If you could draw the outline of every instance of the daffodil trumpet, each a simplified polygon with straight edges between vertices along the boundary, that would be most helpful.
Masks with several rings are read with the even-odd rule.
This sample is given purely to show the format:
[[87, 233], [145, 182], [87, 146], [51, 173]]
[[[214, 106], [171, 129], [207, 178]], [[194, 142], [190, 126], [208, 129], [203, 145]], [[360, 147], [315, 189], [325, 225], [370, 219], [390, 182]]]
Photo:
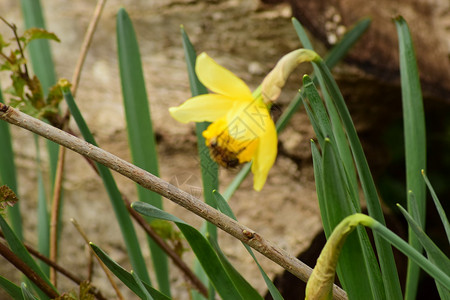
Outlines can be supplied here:
[[280, 88], [280, 80], [276, 79], [278, 71], [272, 74], [268, 83], [259, 88], [252, 94], [248, 86], [239, 78], [231, 72], [218, 64], [204, 52], [197, 57], [196, 66], [196, 73], [200, 82], [213, 93], [192, 97], [177, 107], [171, 107], [169, 111], [173, 118], [183, 123], [194, 122], [212, 122], [203, 133], [206, 145], [209, 149], [211, 157], [219, 164], [227, 168], [232, 168], [247, 162], [252, 162], [251, 170], [254, 176], [254, 189], [259, 192], [264, 185], [269, 171], [274, 164], [277, 153], [277, 134], [275, 125], [270, 115], [270, 107], [273, 101], [264, 101], [264, 93], [271, 94], [273, 87], [270, 82], [275, 82], [276, 88]]

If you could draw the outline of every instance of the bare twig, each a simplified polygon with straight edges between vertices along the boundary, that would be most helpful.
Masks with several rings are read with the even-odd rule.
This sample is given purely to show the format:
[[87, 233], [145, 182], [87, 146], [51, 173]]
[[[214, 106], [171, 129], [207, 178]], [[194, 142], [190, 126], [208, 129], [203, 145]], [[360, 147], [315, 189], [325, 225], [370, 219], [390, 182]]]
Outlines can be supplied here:
[[52, 299], [59, 296], [58, 292], [49, 285], [25, 263], [10, 250], [7, 246], [0, 242], [0, 254], [11, 263], [31, 280], [41, 290]]
[[[116, 293], [117, 297], [122, 300], [124, 300], [123, 296], [111, 275], [111, 274], [106, 266], [99, 257], [95, 254], [90, 247], [89, 247], [91, 252], [94, 253], [94, 254], [99, 264], [103, 270], [111, 284]], [[75, 219], [71, 219], [72, 223], [83, 238], [87, 245], [89, 246], [89, 241], [90, 242], [87, 236], [81, 227]]]
[[[142, 186], [159, 194], [210, 222], [239, 240], [245, 243], [271, 260], [278, 264], [303, 281], [307, 281], [312, 271], [310, 267], [305, 264], [279, 247], [274, 245], [254, 231], [232, 219], [186, 192], [144, 170], [110, 153], [58, 129], [39, 120], [25, 114], [13, 108], [0, 103], [0, 118], [12, 124], [19, 126], [35, 133], [64, 146], [101, 164], [129, 178]], [[333, 292], [335, 299], [347, 299], [346, 292], [334, 285]]]
[[[66, 277], [71, 280], [75, 283], [79, 285], [83, 282], [83, 280], [79, 278], [79, 277], [56, 263], [52, 261], [44, 255], [42, 254], [32, 247], [24, 243], [24, 246], [30, 254], [47, 264]], [[91, 289], [90, 291], [96, 298], [100, 300], [104, 300], [106, 299], [102, 294], [97, 287], [91, 285]], [[4, 240], [4, 234], [0, 230], [0, 238], [1, 236]]]
[[[174, 263], [185, 275], [197, 290], [206, 297], [209, 295], [206, 287], [177, 254], [146, 222], [139, 214], [130, 207], [130, 203], [123, 194], [122, 197], [129, 211], [132, 216], [149, 236], [154, 240], [167, 255], [171, 258]], [[71, 91], [73, 96], [75, 97], [81, 75], [82, 68], [88, 51], [93, 38], [94, 33], [102, 12], [104, 6], [107, 0], [98, 0], [93, 16], [87, 30], [82, 44], [80, 53], [72, 79], [72, 84]], [[98, 170], [91, 160], [87, 160], [98, 175]], [[71, 112], [67, 109], [64, 119], [68, 121], [70, 113]]]
[[[58, 221], [60, 212], [60, 208], [61, 190], [63, 178], [65, 157], [65, 148], [60, 146], [56, 173], [55, 178], [51, 211], [50, 230], [50, 251], [49, 256], [50, 260], [57, 262], [58, 242]], [[50, 279], [54, 286], [57, 287], [57, 280], [56, 271], [53, 267], [50, 270]]]
[[[62, 147], [59, 150], [59, 156], [57, 170], [55, 177], [54, 189], [53, 194], [52, 209], [50, 225], [50, 260], [57, 261], [57, 245], [58, 247], [57, 235], [59, 215], [59, 211], [61, 194], [61, 187], [64, 173], [65, 155], [66, 148]], [[74, 96], [77, 90], [82, 68], [97, 25], [106, 0], [99, 0], [95, 9], [93, 17], [89, 25], [82, 45], [81, 50], [73, 76], [72, 83], [73, 81], [72, 92]], [[61, 125], [62, 129], [66, 127], [70, 116], [70, 111], [67, 109]], [[50, 274], [50, 279], [55, 286], [57, 283], [56, 270], [51, 267]]]
[[[7, 22], [4, 18], [0, 16], [0, 19], [9, 27], [10, 27], [13, 32], [15, 38], [19, 48], [22, 58], [25, 58], [23, 49], [19, 38], [17, 32], [17, 26], [14, 24]], [[24, 64], [24, 73], [27, 79], [29, 76], [28, 69], [26, 64]]]
[[104, 6], [107, 0], [98, 0], [94, 13], [87, 30], [82, 44], [81, 49], [72, 79], [72, 88], [71, 90], [74, 97], [75, 97], [80, 78], [83, 65], [94, 34], [97, 25], [101, 15]]

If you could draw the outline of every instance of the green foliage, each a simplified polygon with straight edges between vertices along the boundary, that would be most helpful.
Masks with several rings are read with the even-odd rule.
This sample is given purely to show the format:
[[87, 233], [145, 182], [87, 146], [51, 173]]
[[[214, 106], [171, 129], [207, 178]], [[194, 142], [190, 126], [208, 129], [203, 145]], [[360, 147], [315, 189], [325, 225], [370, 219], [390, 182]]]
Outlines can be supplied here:
[[[402, 299], [402, 293], [391, 247], [391, 243], [410, 258], [406, 299], [415, 298], [420, 267], [434, 278], [442, 299], [449, 299], [450, 267], [448, 258], [425, 233], [425, 196], [427, 185], [449, 238], [450, 227], [446, 214], [424, 172], [426, 165], [426, 146], [424, 113], [416, 60], [408, 27], [402, 18], [396, 18], [399, 40], [400, 65], [403, 101], [408, 204], [408, 211], [399, 206], [409, 225], [410, 245], [385, 227], [384, 217], [372, 175], [344, 99], [329, 69], [337, 64], [369, 26], [369, 18], [358, 22], [330, 52], [325, 60], [314, 60], [314, 76], [304, 76], [302, 89], [291, 102], [277, 122], [277, 132], [282, 131], [302, 103], [317, 135], [317, 142], [311, 141], [316, 187], [324, 230], [330, 240], [336, 228], [351, 217], [360, 218], [358, 224], [352, 223], [349, 230], [357, 229], [354, 233], [344, 230], [346, 241], [343, 245], [337, 266], [338, 276], [350, 299]], [[9, 98], [9, 104], [34, 117], [43, 119], [56, 126], [63, 124], [58, 109], [61, 99], [65, 98], [73, 117], [86, 141], [96, 146], [95, 139], [83, 118], [70, 91], [70, 84], [65, 80], [52, 87], [55, 79], [48, 40], [59, 41], [56, 35], [45, 30], [39, 1], [22, 0], [28, 30], [19, 35], [15, 26], [2, 19], [12, 31], [14, 38], [6, 39], [0, 35], [0, 71], [8, 72], [13, 84], [5, 90]], [[151, 226], [166, 242], [179, 257], [187, 250], [182, 244], [186, 240], [199, 263], [197, 276], [209, 284], [209, 298], [214, 298], [216, 291], [222, 299], [263, 299], [257, 291], [228, 260], [217, 241], [217, 229], [212, 223], [207, 223], [205, 232], [199, 231], [180, 219], [162, 210], [162, 197], [137, 185], [140, 202], [133, 202], [133, 209], [145, 216]], [[131, 20], [123, 8], [117, 13], [117, 40], [120, 74], [130, 150], [134, 164], [159, 177], [158, 156], [138, 44]], [[133, 271], [129, 272], [114, 261], [96, 245], [91, 244], [92, 249], [115, 276], [141, 299], [170, 299], [171, 288], [166, 254], [154, 242], [150, 242], [155, 276], [158, 281], [159, 291], [150, 286], [150, 279], [137, 236], [118, 187], [109, 169], [97, 163], [97, 168], [109, 196], [127, 248]], [[224, 198], [218, 191], [218, 165], [210, 158], [202, 133], [210, 124], [206, 122], [196, 124], [197, 141], [205, 202], [235, 220], [235, 216], [227, 202], [250, 171], [251, 163], [245, 165], [224, 193]], [[0, 145], [1, 172], [0, 177], [4, 186], [0, 186], [0, 211], [17, 203], [14, 160], [9, 129], [2, 121], [0, 125], [1, 138], [8, 140]], [[0, 213], [0, 226], [10, 249], [50, 288], [59, 293], [47, 277], [46, 267], [40, 267], [30, 255], [21, 241], [20, 217], [13, 218], [15, 233]], [[181, 33], [192, 97], [208, 92], [195, 75], [196, 52], [183, 27]], [[20, 287], [0, 276], [0, 287], [15, 299], [49, 299], [47, 295], [33, 284], [30, 290], [24, 282]], [[40, 241], [47, 245], [48, 217], [44, 192], [44, 178], [38, 173], [40, 192], [39, 213]], [[78, 292], [65, 293], [55, 299], [94, 300], [90, 283], [82, 282]], [[279, 300], [283, 298], [259, 263], [250, 247], [244, 244], [257, 266], [273, 298]], [[305, 49], [313, 48], [300, 22], [293, 18], [293, 24]], [[370, 216], [360, 215], [360, 187]], [[30, 49], [35, 76], [28, 71], [28, 62], [24, 54], [25, 49]], [[372, 229], [374, 234], [375, 250], [371, 245], [366, 231], [359, 223]], [[322, 265], [334, 276], [334, 269], [327, 269], [336, 263]], [[203, 295], [193, 292], [193, 299], [202, 299]], [[428, 259], [420, 253], [422, 246], [426, 251]], [[254, 93], [258, 96], [261, 91], [258, 87]], [[328, 292], [333, 284], [328, 282]], [[174, 230], [174, 223], [180, 231]]]
[[6, 207], [9, 206], [14, 206], [18, 200], [17, 196], [16, 195], [12, 189], [5, 185], [1, 186], [0, 187], [0, 213], [3, 213]]
[[[120, 227], [129, 255], [132, 266], [145, 282], [150, 283], [150, 278], [147, 271], [145, 262], [141, 251], [139, 242], [129, 214], [128, 214], [120, 192], [110, 169], [98, 163], [96, 165], [104, 184], [115, 212], [117, 221]], [[60, 80], [59, 85], [60, 85], [69, 108], [82, 134], [86, 141], [94, 145], [97, 145], [96, 141], [79, 110], [69, 88], [70, 84], [65, 80]]]
[[[15, 26], [10, 24], [3, 20], [12, 30], [15, 37], [6, 42], [0, 34], [0, 71], [8, 72], [12, 82], [11, 86], [6, 88], [5, 91], [11, 98], [9, 104], [34, 117], [41, 119], [46, 119], [56, 125], [60, 125], [57, 123], [58, 117], [58, 106], [62, 99], [62, 95], [60, 89], [57, 85], [51, 87], [49, 91], [44, 94], [40, 79], [35, 75], [33, 76], [29, 74], [27, 63], [24, 53], [24, 51], [31, 41], [41, 39], [60, 41], [55, 34], [40, 28], [31, 28], [25, 31], [22, 35], [18, 35]], [[9, 54], [4, 52], [13, 43], [16, 45], [10, 49]]]
[[231, 278], [229, 274], [211, 245], [205, 237], [197, 230], [178, 218], [154, 207], [149, 204], [140, 202], [136, 202], [131, 205], [136, 211], [146, 216], [154, 218], [159, 218], [165, 220], [174, 222], [181, 231], [185, 237], [214, 287], [220, 296], [224, 299], [249, 299], [245, 297], [248, 294], [240, 294], [241, 290], [236, 287], [235, 277]]
[[[156, 147], [156, 140], [152, 124], [147, 95], [140, 56], [139, 47], [132, 23], [126, 11], [122, 7], [117, 14], [117, 26], [116, 24], [119, 65], [124, 107], [126, 119], [129, 145], [134, 164], [144, 169], [159, 177], [158, 155]], [[159, 247], [156, 243], [149, 239], [149, 244], [152, 254], [152, 259], [160, 290], [170, 297], [170, 288], [168, 264], [167, 256]], [[161, 196], [136, 184], [139, 200], [145, 202], [152, 204], [159, 208], [162, 208], [162, 201]]]
[[[137, 282], [137, 278], [123, 268], [114, 261], [102, 250], [96, 245], [91, 243], [90, 245], [93, 250], [113, 274], [131, 290], [142, 299], [145, 299], [147, 296], [147, 292], [156, 300], [168, 300], [171, 299], [153, 288], [147, 283], [145, 281]], [[146, 291], [142, 291], [142, 285], [145, 287]]]
[[[418, 69], [412, 41], [408, 26], [402, 17], [397, 17], [395, 22], [399, 39], [399, 49], [403, 112], [405, 149], [406, 181], [406, 194], [413, 193], [418, 205], [418, 215], [414, 216], [422, 228], [425, 224], [426, 204], [426, 188], [420, 172], [426, 169], [426, 153], [425, 120], [421, 90]], [[409, 260], [405, 295], [405, 299], [415, 299], [416, 295], [419, 278], [419, 267]], [[410, 227], [409, 232], [409, 241], [418, 251], [422, 251], [420, 244]], [[408, 211], [412, 211], [412, 207], [409, 196], [407, 201]]]
[[4, 291], [10, 295], [12, 299], [20, 299], [22, 295], [21, 288], [13, 283], [2, 276], [0, 276], [0, 286]]

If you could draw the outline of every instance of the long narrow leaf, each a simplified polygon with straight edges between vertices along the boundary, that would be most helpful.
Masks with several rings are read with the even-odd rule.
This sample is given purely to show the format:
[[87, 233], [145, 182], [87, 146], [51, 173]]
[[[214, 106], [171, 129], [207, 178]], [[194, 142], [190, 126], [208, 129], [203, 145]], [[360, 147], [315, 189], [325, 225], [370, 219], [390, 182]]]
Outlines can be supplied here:
[[[38, 39], [32, 41], [28, 46], [29, 52], [31, 57], [31, 61], [34, 73], [39, 79], [45, 95], [48, 93], [49, 88], [56, 83], [56, 74], [54, 69], [50, 45], [48, 39]], [[26, 29], [33, 28], [33, 27], [46, 29], [40, 0], [21, 0], [21, 3]]]
[[[132, 22], [125, 10], [122, 7], [117, 14], [117, 35], [118, 53], [123, 99], [125, 109], [128, 137], [133, 163], [159, 177], [158, 157], [156, 146], [156, 141], [151, 120], [151, 117], [145, 84], [139, 47]], [[163, 251], [155, 242], [149, 239], [149, 244], [151, 251], [153, 264], [158, 283], [159, 289], [165, 294], [170, 296], [170, 285], [167, 255]], [[162, 209], [162, 199], [160, 195], [142, 187], [136, 183], [139, 200], [153, 205]]]
[[133, 202], [132, 207], [138, 212], [146, 216], [174, 222], [183, 234], [206, 273], [220, 296], [224, 299], [243, 299], [230, 278], [211, 245], [200, 232], [183, 221], [176, 217], [154, 207], [149, 204], [141, 202]]
[[[0, 122], [0, 135], [1, 139], [0, 148], [0, 182], [6, 185], [18, 195], [18, 185], [17, 181], [16, 168], [14, 162], [14, 154], [12, 146], [12, 139], [9, 128], [9, 124], [6, 122]], [[8, 214], [11, 225], [14, 231], [20, 240], [23, 240], [22, 225], [22, 218], [20, 210], [20, 203], [18, 202], [12, 207], [8, 207]], [[2, 92], [0, 86], [0, 102], [4, 103], [3, 98]]]
[[[385, 221], [376, 189], [370, 170], [355, 128], [344, 100], [335, 81], [325, 63], [321, 60], [315, 62], [324, 80], [325, 87], [322, 88], [327, 89], [334, 100], [346, 132], [360, 180], [362, 189], [366, 200], [369, 215], [384, 225]], [[384, 240], [374, 234], [374, 239], [381, 268], [386, 297], [389, 299], [402, 299], [402, 294], [399, 279], [391, 246]]]
[[330, 236], [331, 232], [331, 226], [328, 217], [327, 205], [326, 205], [324, 200], [325, 196], [323, 176], [323, 166], [322, 157], [317, 146], [313, 140], [311, 140], [311, 149], [313, 162], [314, 174], [316, 189], [318, 200], [325, 236]]
[[[32, 68], [35, 75], [40, 79], [43, 95], [47, 95], [50, 87], [56, 84], [56, 76], [50, 45], [48, 39], [37, 39], [30, 42], [28, 48], [31, 59]], [[21, 4], [26, 30], [34, 27], [39, 28], [46, 28], [41, 5], [39, 0], [21, 0]], [[56, 172], [56, 168], [58, 159], [59, 145], [51, 141], [46, 140], [49, 158], [50, 170], [50, 179], [53, 184]]]
[[394, 233], [387, 228], [387, 227], [376, 221], [370, 227], [372, 230], [377, 232], [381, 237], [394, 246], [406, 255], [418, 265], [431, 276], [444, 286], [449, 287], [450, 285], [450, 277], [438, 267], [432, 263], [410, 245]]
[[[11, 250], [29, 267], [43, 280], [47, 283], [47, 285], [57, 292], [56, 288], [52, 284], [48, 278], [43, 272], [35, 261], [28, 252], [25, 247], [12, 230], [7, 223], [0, 213], [0, 226], [2, 230], [6, 240]], [[48, 299], [48, 296], [47, 296], [41, 292], [39, 295], [45, 299]]]
[[[418, 240], [426, 251], [428, 259], [434, 264], [439, 267], [448, 275], [450, 276], [450, 260], [445, 255], [436, 245], [426, 234], [423, 230], [421, 225], [400, 205], [398, 205], [402, 214], [403, 214], [413, 232]], [[450, 299], [450, 292], [449, 287], [442, 286], [437, 280], [436, 283], [441, 299]], [[415, 202], [410, 204], [414, 207]]]
[[429, 190], [435, 205], [436, 209], [437, 210], [443, 224], [445, 231], [447, 235], [447, 238], [450, 244], [450, 225], [444, 209], [443, 208], [428, 178], [424, 170], [422, 170], [422, 174], [425, 182]]
[[0, 276], [0, 287], [14, 299], [20, 299], [21, 295], [22, 295], [21, 288], [7, 279], [2, 276]]
[[[196, 123], [197, 146], [199, 155], [203, 187], [203, 191], [205, 202], [214, 207], [215, 203], [212, 195], [212, 191], [218, 189], [218, 165], [211, 158], [209, 154], [209, 150], [205, 144], [205, 140], [202, 134], [204, 130], [206, 130], [210, 123], [208, 122]], [[195, 72], [196, 52], [183, 27], [181, 29], [182, 39], [189, 79], [192, 97], [207, 93], [207, 90], [199, 80]], [[210, 223], [207, 227], [208, 233], [217, 240], [217, 228]]]
[[[350, 298], [355, 299], [383, 299], [383, 293], [382, 288], [376, 289], [377, 285], [377, 279], [371, 277], [378, 271], [376, 266], [372, 269], [369, 261], [365, 256], [364, 249], [361, 243], [364, 232], [359, 229], [358, 235], [354, 234], [349, 235], [340, 255], [337, 270], [339, 278]], [[330, 143], [330, 140], [326, 139], [323, 151], [323, 182], [325, 203], [327, 214], [328, 222], [331, 227], [329, 230], [333, 230], [345, 217], [356, 212], [356, 210], [349, 201], [348, 185], [345, 181], [345, 176], [342, 168], [339, 163], [334, 145]]]
[[[109, 257], [106, 253], [93, 243], [90, 243], [90, 245], [93, 250], [112, 273], [132, 291], [142, 299], [145, 297], [145, 293], [141, 289], [136, 281], [131, 274], [118, 264]], [[169, 300], [170, 298], [153, 288], [148, 284], [144, 281], [142, 281], [145, 288], [155, 300]]]
[[135, 282], [140, 289], [144, 296], [145, 297], [141, 297], [142, 300], [153, 300], [153, 298], [150, 294], [146, 289], [144, 285], [138, 276], [135, 272], [131, 271], [131, 274]]
[[[134, 228], [129, 215], [125, 206], [120, 192], [110, 170], [106, 167], [100, 164], [96, 163], [99, 172], [109, 196], [111, 202], [125, 242], [130, 260], [132, 266], [141, 279], [150, 284], [150, 278], [147, 271], [145, 261], [142, 255], [139, 242]], [[61, 85], [64, 97], [77, 125], [85, 140], [90, 143], [97, 146], [97, 144], [74, 100], [68, 85], [66, 82], [61, 82]]]
[[[43, 95], [46, 96], [51, 88], [56, 82], [56, 75], [51, 52], [50, 43], [48, 39], [37, 39], [29, 42], [28, 48], [33, 71], [40, 81]], [[39, 239], [38, 246], [41, 253], [48, 256], [49, 251], [49, 215], [47, 211], [47, 200], [45, 196], [45, 189], [43, 183], [41, 171], [37, 169], [38, 175], [38, 233]], [[40, 1], [38, 0], [21, 0], [21, 4], [26, 28], [46, 28], [45, 22]], [[46, 139], [47, 150], [49, 159], [50, 180], [52, 188], [55, 180], [57, 165], [59, 154], [59, 145]], [[43, 272], [49, 274], [49, 267], [42, 263]], [[36, 135], [36, 147], [38, 147], [38, 139]], [[59, 203], [62, 207], [63, 200]], [[36, 152], [39, 152], [38, 148], [36, 148]]]
[[[345, 171], [347, 176], [347, 180], [350, 185], [350, 198], [355, 206], [360, 210], [359, 205], [358, 188], [356, 173], [354, 165], [354, 162], [348, 142], [343, 128], [341, 119], [331, 96], [328, 91], [324, 88], [324, 81], [322, 73], [313, 65], [316, 78], [322, 88], [322, 93], [327, 107], [327, 111], [331, 122], [332, 134], [329, 131], [329, 138], [335, 142], [340, 158], [344, 165]], [[314, 50], [305, 31], [299, 22], [295, 19], [293, 19], [293, 23], [298, 36], [301, 41], [307, 49]], [[357, 40], [352, 40], [352, 44]], [[327, 61], [324, 63], [328, 65]], [[363, 28], [367, 28], [364, 25]]]
[[[419, 214], [419, 222], [423, 227], [425, 223], [426, 203], [426, 189], [425, 184], [421, 176], [420, 171], [426, 169], [426, 144], [425, 121], [420, 83], [415, 54], [411, 37], [408, 26], [402, 16], [395, 19], [399, 42], [400, 72], [401, 78], [405, 147], [406, 179], [407, 183], [406, 192], [412, 191], [416, 198], [418, 204]], [[408, 265], [405, 299], [415, 299], [416, 297], [419, 275], [419, 267], [409, 260]], [[409, 242], [416, 250], [421, 251], [421, 245], [410, 229], [409, 232]], [[408, 212], [412, 208], [408, 200]]]
[[[278, 290], [265, 272], [262, 268], [252, 250], [249, 246], [242, 242], [243, 245], [252, 257], [257, 265], [262, 276], [266, 284], [271, 295], [274, 300], [282, 300], [283, 298]], [[226, 215], [233, 219], [237, 221], [237, 219], [227, 202], [225, 198], [218, 192], [214, 190], [215, 201], [216, 199], [218, 209]]]
[[[39, 252], [49, 258], [50, 250], [50, 217], [48, 212], [47, 203], [47, 197], [45, 192], [44, 177], [41, 166], [41, 157], [39, 145], [39, 138], [35, 134], [34, 138], [36, 150], [36, 167], [37, 179], [38, 201], [37, 213], [38, 217], [37, 231], [38, 239], [38, 248]], [[50, 269], [48, 265], [41, 261], [40, 260], [40, 265], [44, 273], [49, 277]]]
[[[212, 197], [212, 191], [218, 189], [219, 182], [218, 177], [218, 164], [211, 158], [202, 133], [206, 130], [210, 123], [208, 122], [200, 122], [195, 124], [197, 140], [197, 147], [199, 158], [202, 180], [204, 201], [214, 207], [215, 203], [214, 199]], [[207, 89], [199, 80], [195, 72], [196, 57], [197, 57], [195, 49], [183, 27], [181, 27], [181, 32], [182, 40], [190, 86], [192, 97], [208, 93]], [[194, 269], [198, 277], [207, 285], [207, 277], [205, 273], [198, 264], [198, 261], [194, 261]], [[206, 222], [206, 232], [215, 240], [217, 240], [217, 228], [209, 222]], [[210, 298], [214, 298], [214, 292], [213, 287], [209, 283], [209, 292]], [[193, 291], [193, 296], [194, 300], [200, 299], [203, 297], [194, 290]]]
[[27, 300], [38, 300], [32, 293], [28, 288], [25, 283], [21, 283], [21, 285], [22, 299]]
[[227, 273], [230, 277], [243, 299], [257, 299], [262, 300], [263, 298], [259, 294], [248, 282], [234, 267], [229, 261], [221, 250], [217, 241], [212, 239], [208, 239], [213, 247], [225, 269]]

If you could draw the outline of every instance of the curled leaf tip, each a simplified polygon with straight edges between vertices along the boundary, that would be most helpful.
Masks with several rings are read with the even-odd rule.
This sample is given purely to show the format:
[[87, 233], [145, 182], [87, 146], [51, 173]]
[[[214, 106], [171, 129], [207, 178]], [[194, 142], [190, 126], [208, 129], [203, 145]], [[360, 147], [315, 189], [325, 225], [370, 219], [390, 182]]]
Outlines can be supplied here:
[[266, 104], [273, 102], [278, 98], [281, 93], [281, 90], [289, 76], [297, 66], [301, 63], [314, 61], [320, 58], [317, 53], [311, 50], [307, 49], [297, 49], [287, 54], [280, 59], [272, 71], [267, 75], [263, 81], [262, 86], [262, 92], [263, 100]]
[[347, 217], [340, 222], [334, 229], [322, 251], [318, 259], [315, 267], [308, 281], [306, 289], [306, 295], [305, 299], [332, 299], [332, 290], [335, 274], [337, 264], [341, 250], [348, 235], [354, 230], [357, 225], [362, 225], [372, 227], [375, 222], [372, 218], [363, 214], [357, 213]]

